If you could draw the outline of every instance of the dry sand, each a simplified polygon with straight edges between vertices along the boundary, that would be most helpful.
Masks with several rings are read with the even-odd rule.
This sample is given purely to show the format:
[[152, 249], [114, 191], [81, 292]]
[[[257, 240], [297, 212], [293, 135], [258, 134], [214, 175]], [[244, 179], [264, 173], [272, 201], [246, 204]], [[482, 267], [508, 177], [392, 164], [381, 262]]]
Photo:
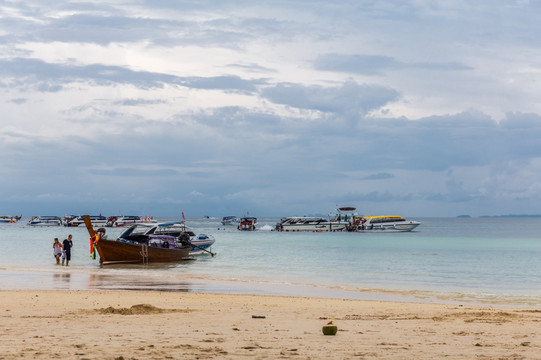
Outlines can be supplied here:
[[[541, 359], [541, 310], [530, 308], [484, 307], [449, 305], [272, 296], [171, 292], [109, 291], [11, 291], [0, 291], [0, 359], [235, 359], [244, 358], [269, 359]], [[320, 328], [332, 319], [339, 330], [336, 336], [324, 336]]]

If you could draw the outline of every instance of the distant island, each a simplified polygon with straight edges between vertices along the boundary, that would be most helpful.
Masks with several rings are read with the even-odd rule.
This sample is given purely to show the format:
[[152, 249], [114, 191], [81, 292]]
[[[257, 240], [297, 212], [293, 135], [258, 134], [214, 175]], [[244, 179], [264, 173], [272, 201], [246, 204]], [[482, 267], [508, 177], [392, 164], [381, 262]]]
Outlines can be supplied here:
[[[479, 216], [479, 218], [541, 218], [541, 214], [510, 214], [506, 215], [496, 215], [492, 216], [486, 215]], [[471, 218], [471, 216], [469, 215], [458, 215], [457, 218]]]
[[511, 214], [507, 215], [499, 215], [491, 216], [485, 215], [479, 217], [481, 218], [541, 218], [541, 215], [539, 214], [530, 214], [532, 215], [524, 214]]
[[[541, 215], [535, 215], [519, 214], [511, 214], [507, 215], [482, 215], [478, 217], [480, 218], [541, 218]], [[467, 219], [471, 218], [471, 215], [458, 215], [457, 218], [462, 219]]]

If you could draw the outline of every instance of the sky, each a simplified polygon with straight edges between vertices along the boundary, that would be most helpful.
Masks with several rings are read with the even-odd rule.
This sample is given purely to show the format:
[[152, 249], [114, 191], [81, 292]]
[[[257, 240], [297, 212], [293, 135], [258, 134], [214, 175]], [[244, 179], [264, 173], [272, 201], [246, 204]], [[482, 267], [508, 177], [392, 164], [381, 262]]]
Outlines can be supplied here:
[[187, 216], [282, 216], [326, 214], [339, 206], [355, 206], [360, 214], [423, 217], [541, 214], [541, 0], [439, 1], [435, 0], [331, 1], [310, 0], [272, 1], [172, 1], [162, 0], [76, 1], [0, 0], [0, 213], [25, 216], [79, 214], [178, 216], [183, 210]]

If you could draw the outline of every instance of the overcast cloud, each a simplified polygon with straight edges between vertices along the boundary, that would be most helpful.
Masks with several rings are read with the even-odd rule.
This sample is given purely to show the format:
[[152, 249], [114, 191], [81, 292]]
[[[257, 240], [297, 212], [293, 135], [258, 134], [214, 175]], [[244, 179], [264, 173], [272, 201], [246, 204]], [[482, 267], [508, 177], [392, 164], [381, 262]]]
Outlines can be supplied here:
[[232, 215], [281, 216], [329, 213], [337, 205], [353, 205], [363, 214], [401, 214], [409, 217], [426, 216], [541, 214], [541, 186], [541, 1], [347, 1], [158, 1], [53, 1], [0, 1], [0, 213], [32, 215], [75, 213], [129, 214], [171, 216]]

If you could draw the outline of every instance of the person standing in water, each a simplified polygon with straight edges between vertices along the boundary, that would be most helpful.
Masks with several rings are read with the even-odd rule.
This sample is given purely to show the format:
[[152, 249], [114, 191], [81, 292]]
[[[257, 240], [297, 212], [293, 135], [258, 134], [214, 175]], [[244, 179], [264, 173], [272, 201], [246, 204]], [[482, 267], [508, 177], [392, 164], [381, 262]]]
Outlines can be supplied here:
[[61, 243], [59, 242], [58, 238], [55, 238], [54, 241], [53, 246], [54, 256], [56, 259], [56, 264], [59, 265], [60, 263], [60, 258], [63, 252], [63, 247]]
[[65, 257], [62, 258], [62, 265], [64, 265], [64, 260], [66, 266], [69, 266], [69, 262], [71, 259], [71, 249], [73, 246], [72, 240], [72, 236], [71, 234], [67, 236], [69, 237], [63, 241], [63, 249]]

